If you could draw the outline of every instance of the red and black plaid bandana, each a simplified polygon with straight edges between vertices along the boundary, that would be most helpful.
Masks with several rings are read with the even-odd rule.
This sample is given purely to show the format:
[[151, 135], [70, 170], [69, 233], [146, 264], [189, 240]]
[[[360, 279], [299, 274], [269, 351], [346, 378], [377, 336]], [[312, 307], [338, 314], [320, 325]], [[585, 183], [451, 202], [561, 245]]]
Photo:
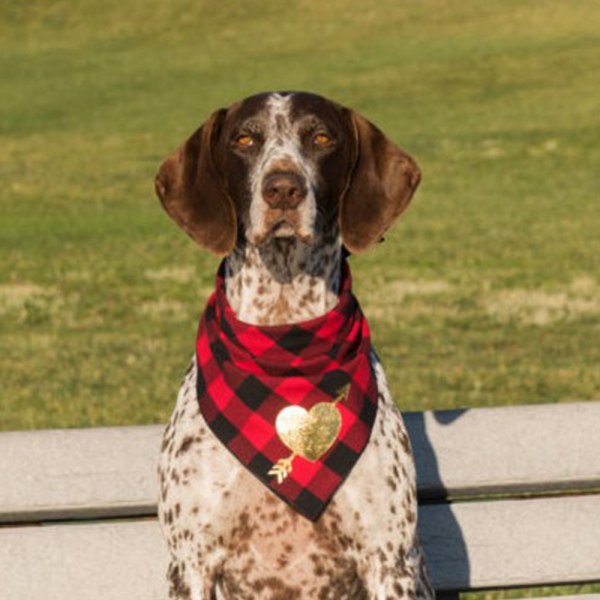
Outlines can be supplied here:
[[292, 507], [311, 520], [317, 520], [336, 491], [351, 471], [367, 444], [377, 410], [377, 387], [370, 360], [371, 344], [368, 324], [351, 290], [351, 280], [348, 264], [343, 263], [340, 299], [336, 307], [323, 316], [297, 324], [278, 326], [257, 326], [241, 322], [236, 317], [226, 298], [222, 264], [217, 277], [216, 290], [210, 298], [199, 325], [196, 349], [198, 371], [197, 388], [200, 409], [209, 427], [232, 454], [264, 484]]

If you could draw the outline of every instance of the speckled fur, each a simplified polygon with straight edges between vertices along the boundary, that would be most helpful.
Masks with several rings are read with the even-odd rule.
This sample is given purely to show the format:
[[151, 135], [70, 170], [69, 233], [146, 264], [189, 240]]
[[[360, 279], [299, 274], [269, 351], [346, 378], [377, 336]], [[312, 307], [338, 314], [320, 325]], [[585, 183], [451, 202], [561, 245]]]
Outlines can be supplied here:
[[[373, 353], [372, 357], [379, 391], [379, 409], [368, 446], [320, 519], [315, 524], [296, 512], [269, 491], [225, 449], [208, 428], [199, 410], [196, 394], [196, 367], [193, 359], [179, 390], [176, 407], [164, 434], [159, 468], [160, 486], [159, 519], [172, 556], [168, 574], [171, 600], [390, 600], [409, 598], [433, 599], [416, 531], [417, 507], [414, 466], [409, 440], [401, 415], [391, 398], [383, 369]], [[226, 260], [226, 288], [229, 301], [241, 320], [265, 325], [295, 322], [321, 315], [336, 305], [342, 240], [335, 225], [327, 227], [316, 211], [310, 223], [311, 245], [299, 241], [298, 236], [271, 237], [256, 244], [244, 238]], [[265, 219], [265, 210], [250, 207], [250, 220]], [[265, 223], [250, 222], [250, 229], [259, 232]], [[270, 105], [283, 112], [286, 104], [278, 100]]]
[[317, 242], [309, 246], [298, 241], [294, 238], [275, 238], [259, 247], [248, 244], [237, 248], [227, 260], [227, 297], [238, 318], [245, 322], [262, 325], [298, 322], [320, 316], [335, 306], [339, 284], [339, 269], [341, 250], [337, 232], [330, 232], [327, 238], [316, 234]]

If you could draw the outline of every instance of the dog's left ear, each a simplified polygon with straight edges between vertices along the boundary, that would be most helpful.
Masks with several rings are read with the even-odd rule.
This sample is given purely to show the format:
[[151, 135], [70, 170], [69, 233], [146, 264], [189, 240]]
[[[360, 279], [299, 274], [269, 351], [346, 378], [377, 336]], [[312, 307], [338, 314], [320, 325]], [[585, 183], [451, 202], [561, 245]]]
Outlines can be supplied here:
[[163, 162], [155, 179], [155, 189], [166, 211], [181, 228], [197, 243], [218, 255], [226, 255], [233, 249], [237, 235], [237, 223], [233, 203], [224, 190], [214, 151], [227, 111], [223, 108], [213, 113], [209, 118], [177, 151]]
[[395, 145], [376, 127], [358, 113], [350, 112], [356, 147], [356, 161], [347, 190], [341, 202], [340, 213], [340, 223], [342, 239], [345, 246], [352, 253], [361, 253], [381, 239], [384, 233], [407, 207], [420, 180], [420, 171], [414, 159]]

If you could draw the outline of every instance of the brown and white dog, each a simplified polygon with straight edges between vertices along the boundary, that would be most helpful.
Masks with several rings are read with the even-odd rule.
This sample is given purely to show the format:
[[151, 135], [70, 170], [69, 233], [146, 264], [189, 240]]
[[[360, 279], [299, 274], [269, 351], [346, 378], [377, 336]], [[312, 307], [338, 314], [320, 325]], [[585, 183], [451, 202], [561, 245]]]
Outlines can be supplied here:
[[[352, 253], [360, 253], [376, 243], [407, 206], [421, 177], [416, 163], [361, 115], [319, 96], [307, 93], [264, 93], [217, 111], [162, 165], [156, 179], [156, 190], [167, 212], [192, 239], [214, 253], [226, 256], [225, 282], [227, 297], [239, 320], [263, 326], [299, 322], [322, 315], [336, 305], [343, 246]], [[381, 365], [373, 354], [372, 360], [377, 379], [379, 407], [368, 447], [319, 520], [312, 523], [273, 495], [218, 442], [200, 415], [196, 394], [196, 367], [193, 361], [179, 392], [176, 408], [164, 435], [159, 470], [161, 486], [159, 517], [172, 557], [169, 573], [170, 598], [195, 600], [392, 599], [433, 597], [416, 531], [415, 470], [409, 441], [401, 416], [391, 397]]]

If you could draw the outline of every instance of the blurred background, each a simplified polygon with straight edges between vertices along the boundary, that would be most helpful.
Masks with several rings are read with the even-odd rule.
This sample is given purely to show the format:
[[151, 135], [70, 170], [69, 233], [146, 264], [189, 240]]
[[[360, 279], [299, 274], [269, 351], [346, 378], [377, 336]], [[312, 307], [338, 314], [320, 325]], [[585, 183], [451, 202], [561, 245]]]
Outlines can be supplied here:
[[152, 187], [158, 164], [215, 109], [258, 91], [296, 89], [317, 92], [362, 112], [419, 161], [424, 178], [413, 204], [383, 245], [352, 260], [356, 292], [368, 317], [398, 405], [405, 410], [585, 400], [600, 396], [600, 211], [598, 206], [600, 3], [591, 1], [477, 0], [282, 1], [96, 0], [0, 1], [0, 430], [166, 422], [193, 348], [198, 317], [211, 290], [218, 260], [196, 247], [163, 213]]

